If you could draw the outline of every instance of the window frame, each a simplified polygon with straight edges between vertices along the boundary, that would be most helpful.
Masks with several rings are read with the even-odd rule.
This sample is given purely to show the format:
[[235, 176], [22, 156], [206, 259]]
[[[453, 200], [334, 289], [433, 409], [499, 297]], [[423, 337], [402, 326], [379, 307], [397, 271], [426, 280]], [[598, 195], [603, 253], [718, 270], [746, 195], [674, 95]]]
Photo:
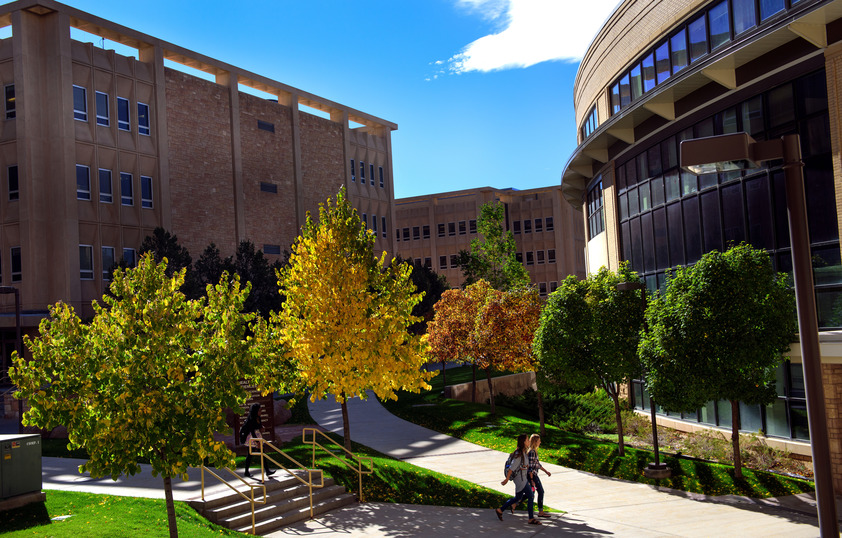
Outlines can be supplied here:
[[[91, 197], [90, 167], [86, 165], [78, 164], [75, 165], [76, 181], [77, 184], [76, 189], [77, 200], [90, 201]], [[84, 170], [86, 177], [85, 181], [86, 185], [86, 190], [80, 183], [80, 178], [79, 174], [81, 170]]]
[[[95, 266], [93, 256], [93, 245], [83, 244], [79, 244], [80, 280], [94, 280]], [[83, 254], [86, 250], [87, 255]], [[87, 261], [87, 264], [83, 263]]]
[[[154, 194], [153, 190], [152, 177], [148, 176], [140, 175], [141, 187], [141, 208], [150, 209], [154, 209], [153, 198]], [[148, 198], [145, 196], [144, 189], [148, 186], [149, 195]]]
[[[109, 267], [115, 265], [116, 261], [116, 252], [114, 246], [101, 246], [101, 255], [102, 277], [103, 281], [110, 281], [112, 278], [112, 273]], [[108, 265], [106, 265], [106, 253], [107, 249], [111, 251], [111, 263]]]
[[352, 182], [356, 182], [356, 164], [355, 159], [350, 159], [351, 179]]
[[[106, 92], [95, 91], [95, 108], [96, 124], [100, 126], [109, 127], [110, 122], [109, 96]], [[100, 105], [100, 97], [105, 98], [104, 109], [104, 115]]]
[[[122, 250], [122, 255], [121, 260], [126, 263], [130, 267], [135, 267], [137, 263], [137, 250], [134, 248], [124, 247]], [[131, 261], [127, 258], [127, 254], [130, 254]]]
[[[130, 132], [131, 130], [131, 118], [130, 114], [131, 110], [130, 103], [129, 99], [122, 97], [117, 96], [117, 122], [118, 130]], [[125, 109], [126, 119], [122, 119], [121, 116], [122, 111], [120, 106], [123, 104], [125, 105]]]
[[[108, 169], [98, 168], [99, 198], [100, 203], [113, 203], [113, 177], [112, 170]], [[103, 182], [103, 173], [107, 172], [107, 182]], [[108, 191], [104, 191], [103, 187], [106, 183], [108, 186]]]
[[[137, 112], [138, 134], [145, 136], [151, 136], [151, 119], [150, 112], [151, 108], [147, 103], [137, 102]], [[146, 111], [146, 114], [141, 114], [141, 107], [145, 107]], [[145, 121], [141, 120], [145, 117]]]
[[11, 278], [11, 282], [22, 282], [22, 251], [20, 246], [15, 246], [10, 248], [10, 260]]
[[[8, 84], [4, 86], [5, 113], [5, 117], [7, 120], [16, 118], [16, 105], [15, 88], [15, 84]], [[11, 88], [11, 97], [9, 94]]]
[[[130, 207], [134, 205], [133, 174], [121, 171], [120, 174], [121, 205]], [[127, 196], [125, 186], [128, 185], [128, 194]], [[124, 182], [128, 179], [128, 183]]]
[[379, 169], [379, 187], [381, 188], [385, 188], [383, 167], [379, 165], [378, 171]]
[[[73, 84], [73, 111], [75, 120], [79, 121], [88, 122], [87, 90], [86, 87]], [[81, 102], [84, 106], [84, 108], [77, 108], [77, 96], [81, 97]], [[78, 95], [80, 91], [80, 95]]]
[[[13, 165], [9, 165], [7, 168], [7, 177], [8, 197], [9, 201], [15, 201], [19, 200], [20, 196], [20, 182], [19, 169], [17, 164]], [[15, 187], [13, 190], [12, 181], [12, 169], [14, 169], [14, 177]]]

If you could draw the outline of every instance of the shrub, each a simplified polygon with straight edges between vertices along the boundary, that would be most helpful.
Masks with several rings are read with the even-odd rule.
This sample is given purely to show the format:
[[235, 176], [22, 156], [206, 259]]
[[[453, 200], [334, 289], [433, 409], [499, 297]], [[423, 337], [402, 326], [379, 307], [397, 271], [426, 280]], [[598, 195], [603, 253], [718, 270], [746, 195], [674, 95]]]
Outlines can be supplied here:
[[[616, 433], [616, 427], [613, 404], [604, 390], [598, 389], [591, 392], [582, 394], [574, 392], [556, 392], [545, 394], [543, 399], [545, 415], [547, 422], [567, 431], [576, 432], [603, 433]], [[519, 396], [511, 396], [499, 395], [495, 396], [495, 405], [511, 408], [537, 420], [538, 415], [537, 392], [530, 389]]]

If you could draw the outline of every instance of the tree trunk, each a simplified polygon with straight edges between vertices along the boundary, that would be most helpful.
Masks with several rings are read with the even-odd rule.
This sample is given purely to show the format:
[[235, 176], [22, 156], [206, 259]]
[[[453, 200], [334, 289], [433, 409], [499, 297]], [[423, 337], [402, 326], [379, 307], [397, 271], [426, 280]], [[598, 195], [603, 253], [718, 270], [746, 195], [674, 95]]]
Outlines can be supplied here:
[[542, 393], [540, 389], [537, 392], [538, 405], [538, 409], [540, 428], [540, 434], [542, 438], [546, 436], [545, 427], [545, 419], [543, 402]]
[[492, 368], [488, 367], [485, 369], [486, 373], [487, 381], [489, 390], [490, 408], [491, 415], [495, 415], [495, 408], [493, 388], [491, 375], [490, 370]]
[[732, 439], [733, 457], [735, 473], [735, 478], [743, 478], [742, 470], [740, 449], [739, 442], [740, 416], [739, 403], [740, 402], [732, 400], [730, 402], [732, 410]]
[[615, 410], [615, 416], [618, 434], [618, 455], [623, 458], [624, 455], [624, 436], [621, 412], [619, 401], [619, 389], [617, 385], [612, 383], [606, 383], [606, 389], [613, 401]]
[[351, 451], [351, 440], [350, 433], [349, 420], [347, 406], [347, 401], [343, 392], [341, 396], [343, 400], [341, 404], [343, 423], [344, 444], [345, 450]]
[[476, 403], [477, 388], [476, 387], [476, 374], [477, 368], [476, 364], [472, 364], [472, 390], [471, 399], [472, 403]]
[[441, 361], [442, 366], [443, 384], [443, 392], [445, 391], [447, 386], [446, 377], [446, 361]]
[[166, 504], [167, 516], [170, 538], [177, 538], [178, 536], [172, 489], [171, 476], [163, 476]]

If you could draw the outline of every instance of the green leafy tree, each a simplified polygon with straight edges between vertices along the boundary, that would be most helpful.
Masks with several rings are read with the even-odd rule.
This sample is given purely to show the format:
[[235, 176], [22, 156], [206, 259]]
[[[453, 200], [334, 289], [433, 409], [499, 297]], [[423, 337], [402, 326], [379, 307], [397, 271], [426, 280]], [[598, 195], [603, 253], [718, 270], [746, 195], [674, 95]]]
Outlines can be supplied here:
[[[161, 227], [156, 227], [151, 235], [146, 237], [142, 243], [139, 252], [140, 256], [147, 253], [151, 253], [156, 263], [161, 263], [165, 258], [167, 262], [167, 276], [171, 277], [177, 272], [185, 268], [186, 272], [181, 290], [190, 300], [203, 296], [204, 289], [195, 278], [192, 263], [192, 258], [187, 249], [178, 243], [177, 235], [172, 234]], [[219, 280], [215, 280], [210, 283], [215, 283]]]
[[434, 315], [434, 306], [439, 300], [444, 292], [450, 288], [445, 277], [437, 273], [431, 268], [408, 259], [406, 260], [397, 255], [392, 262], [397, 264], [408, 263], [412, 268], [411, 279], [417, 293], [423, 293], [423, 299], [413, 308], [412, 315], [422, 319], [410, 327], [410, 331], [415, 334], [425, 334], [428, 322]]
[[692, 267], [679, 267], [668, 275], [666, 292], [650, 302], [646, 312], [648, 330], [640, 345], [640, 352], [647, 371], [647, 388], [654, 399], [667, 410], [693, 412], [711, 400], [730, 401], [732, 416], [732, 439], [736, 477], [743, 477], [739, 445], [740, 414], [739, 401], [755, 406], [769, 404], [775, 399], [775, 374], [784, 353], [796, 338], [795, 296], [788, 287], [786, 275], [774, 272], [768, 254], [743, 243], [724, 252], [711, 251]]
[[436, 374], [421, 369], [427, 359], [427, 347], [420, 337], [409, 333], [407, 328], [418, 320], [411, 311], [421, 300], [410, 280], [411, 267], [407, 264], [385, 264], [385, 251], [379, 259], [374, 256], [375, 235], [364, 227], [342, 188], [337, 195], [335, 205], [330, 200], [320, 206], [318, 224], [308, 216], [304, 229], [294, 244], [288, 265], [280, 271], [279, 278], [286, 300], [280, 313], [272, 316], [272, 324], [281, 333], [281, 341], [299, 370], [313, 400], [333, 395], [342, 406], [345, 446], [350, 450], [350, 434], [346, 400], [358, 396], [364, 398], [370, 389], [380, 398], [396, 399], [395, 390], [417, 391], [430, 388], [426, 381]]
[[558, 290], [551, 295], [543, 311], [534, 344], [536, 355], [546, 378], [564, 381], [571, 386], [584, 389], [599, 385], [611, 397], [614, 404], [619, 440], [619, 455], [624, 456], [623, 427], [620, 402], [620, 388], [626, 381], [641, 374], [641, 364], [637, 351], [642, 325], [643, 313], [639, 294], [618, 290], [617, 286], [622, 282], [638, 282], [638, 277], [625, 262], [616, 273], [604, 268], [580, 282], [575, 276], [567, 276]]
[[205, 463], [219, 467], [234, 467], [234, 456], [222, 441], [214, 440], [214, 433], [227, 430], [224, 409], [243, 404], [247, 395], [238, 381], [254, 377], [252, 345], [245, 332], [251, 316], [240, 314], [249, 287], [241, 288], [237, 279], [207, 287], [207, 299], [189, 300], [180, 290], [184, 280], [185, 268], [167, 277], [167, 260], [156, 263], [149, 253], [142, 258], [137, 268], [115, 271], [110, 295], [103, 298], [105, 305], [94, 304], [95, 316], [90, 324], [83, 324], [70, 305], [59, 303], [50, 307], [51, 316], [40, 323], [38, 338], [24, 337], [32, 356], [31, 360], [15, 356], [10, 374], [18, 389], [17, 397], [27, 399], [31, 407], [24, 416], [24, 423], [44, 428], [67, 426], [70, 449], [84, 447], [91, 458], [79, 468], [95, 477], [139, 473], [138, 458], [149, 460], [153, 474], [163, 476], [170, 536], [177, 536], [171, 477], [186, 476], [187, 468]]
[[459, 253], [458, 262], [465, 278], [465, 287], [481, 280], [486, 280], [495, 290], [506, 291], [528, 285], [531, 279], [523, 264], [516, 259], [517, 247], [511, 232], [504, 229], [504, 205], [498, 202], [490, 202], [481, 206], [478, 221], [478, 230], [483, 239], [472, 239], [470, 252], [464, 250]]

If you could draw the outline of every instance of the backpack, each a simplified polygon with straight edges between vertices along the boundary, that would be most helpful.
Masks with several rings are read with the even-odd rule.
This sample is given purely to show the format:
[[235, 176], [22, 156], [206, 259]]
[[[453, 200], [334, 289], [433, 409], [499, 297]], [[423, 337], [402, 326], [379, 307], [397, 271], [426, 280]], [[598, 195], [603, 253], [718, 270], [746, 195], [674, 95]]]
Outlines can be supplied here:
[[518, 451], [517, 450], [513, 452], [509, 455], [509, 456], [505, 463], [504, 470], [504, 477], [505, 479], [508, 475], [510, 469]]

